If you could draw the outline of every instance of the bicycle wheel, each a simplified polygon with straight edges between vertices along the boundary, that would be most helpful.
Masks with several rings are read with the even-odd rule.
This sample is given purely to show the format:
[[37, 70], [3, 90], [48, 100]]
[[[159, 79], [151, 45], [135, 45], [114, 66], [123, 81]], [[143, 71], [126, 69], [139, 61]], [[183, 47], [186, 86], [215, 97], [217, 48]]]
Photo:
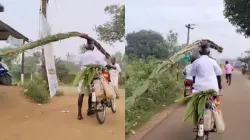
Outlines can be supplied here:
[[97, 120], [99, 123], [99, 124], [103, 124], [105, 122], [106, 116], [106, 105], [104, 103], [100, 103], [96, 102], [94, 104], [95, 113]]
[[195, 140], [209, 140], [209, 136], [208, 138], [209, 134], [210, 133], [206, 132], [205, 131], [204, 136], [200, 137], [197, 136]]
[[110, 99], [111, 111], [114, 113], [116, 113], [116, 106], [115, 99]]

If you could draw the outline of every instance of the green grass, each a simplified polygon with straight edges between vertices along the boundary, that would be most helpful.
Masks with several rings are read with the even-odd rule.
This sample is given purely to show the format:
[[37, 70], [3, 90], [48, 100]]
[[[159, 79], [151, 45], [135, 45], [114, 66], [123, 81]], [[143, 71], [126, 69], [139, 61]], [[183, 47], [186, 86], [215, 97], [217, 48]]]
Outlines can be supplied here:
[[57, 97], [64, 96], [64, 92], [62, 91], [57, 91], [55, 95]]

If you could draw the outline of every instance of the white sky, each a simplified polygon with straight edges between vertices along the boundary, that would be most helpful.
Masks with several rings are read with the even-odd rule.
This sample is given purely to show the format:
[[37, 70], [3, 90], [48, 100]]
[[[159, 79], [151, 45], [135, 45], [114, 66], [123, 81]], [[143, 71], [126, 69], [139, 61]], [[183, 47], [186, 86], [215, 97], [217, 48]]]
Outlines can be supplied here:
[[[53, 34], [61, 32], [76, 31], [85, 33], [89, 34], [93, 38], [97, 39], [96, 33], [93, 29], [95, 25], [99, 25], [104, 23], [109, 20], [109, 16], [104, 13], [105, 6], [113, 4], [123, 4], [122, 0], [87, 0], [50, 0], [48, 10], [48, 20], [51, 25], [52, 30]], [[39, 18], [40, 0], [0, 0], [0, 1], [5, 7], [5, 12], [0, 14], [0, 19], [32, 40], [38, 39], [39, 27]], [[85, 42], [85, 40], [77, 38], [73, 38], [54, 43], [54, 51], [55, 55], [61, 57], [65, 58], [67, 53], [78, 54], [79, 50], [79, 46]], [[124, 43], [118, 43], [114, 44], [114, 47], [108, 45], [100, 42], [105, 49], [110, 53], [113, 54], [118, 51], [125, 53], [125, 48]], [[2, 41], [0, 45], [3, 45]]]
[[187, 28], [184, 26], [189, 23], [192, 24], [196, 24], [195, 30], [191, 30], [190, 37], [190, 43], [200, 39], [209, 39], [213, 41], [224, 48], [224, 52], [219, 57], [235, 58], [239, 56], [243, 52], [250, 49], [250, 39], [246, 39], [244, 36], [239, 34], [235, 32], [236, 28], [231, 25], [228, 20], [224, 18], [223, 13], [223, 0], [158, 0], [125, 0], [126, 10], [126, 32], [128, 33], [133, 31], [137, 31], [143, 29], [151, 29], [157, 31], [161, 33], [165, 36], [169, 30], [173, 30], [179, 34], [179, 43], [181, 44], [186, 43], [187, 37]]

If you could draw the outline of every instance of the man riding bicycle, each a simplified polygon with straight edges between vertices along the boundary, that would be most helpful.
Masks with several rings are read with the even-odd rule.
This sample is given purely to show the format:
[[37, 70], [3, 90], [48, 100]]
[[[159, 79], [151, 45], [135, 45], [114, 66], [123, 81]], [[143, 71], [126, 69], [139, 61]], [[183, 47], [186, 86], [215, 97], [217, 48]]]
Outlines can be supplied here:
[[[107, 63], [104, 59], [104, 57], [100, 56], [96, 56], [96, 55], [93, 51], [95, 47], [94, 46], [94, 41], [92, 40], [87, 40], [87, 46], [85, 46], [86, 52], [85, 52], [79, 56], [80, 60], [81, 70], [83, 70], [85, 69], [85, 65], [94, 64], [98, 64], [108, 68], [112, 68], [115, 69], [117, 68], [108, 64]], [[79, 83], [78, 90], [79, 94], [78, 101], [78, 116], [77, 118], [78, 120], [82, 120], [83, 119], [81, 110], [82, 108], [83, 99], [84, 95], [85, 94], [89, 92], [86, 88], [82, 86], [83, 81], [82, 79]], [[87, 115], [89, 116], [94, 114], [95, 113], [92, 108], [92, 97], [93, 96], [89, 95], [88, 102], [88, 108]]]
[[200, 51], [199, 49], [200, 56], [199, 58], [195, 60], [192, 64], [191, 75], [195, 77], [194, 79], [195, 79], [193, 87], [194, 88], [193, 92], [197, 92], [206, 90], [211, 89], [212, 89], [218, 92], [222, 89], [221, 80], [222, 70], [218, 64], [215, 60], [209, 57], [210, 51], [210, 43], [206, 42], [202, 42], [200, 46], [199, 45]]

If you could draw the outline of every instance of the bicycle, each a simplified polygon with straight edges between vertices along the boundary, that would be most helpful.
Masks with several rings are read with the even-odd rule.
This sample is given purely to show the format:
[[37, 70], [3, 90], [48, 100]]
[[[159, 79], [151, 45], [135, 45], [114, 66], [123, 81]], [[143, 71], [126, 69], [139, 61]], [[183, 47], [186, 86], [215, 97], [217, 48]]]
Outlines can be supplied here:
[[218, 106], [215, 104], [215, 100], [216, 100], [221, 96], [223, 95], [219, 95], [217, 96], [210, 96], [207, 98], [206, 105], [205, 109], [203, 110], [203, 114], [196, 128], [195, 127], [193, 131], [196, 132], [197, 132], [197, 134], [195, 140], [209, 140], [209, 134], [212, 132], [216, 132], [216, 128], [215, 127], [209, 131], [205, 130], [204, 129], [204, 114], [206, 109], [208, 109], [212, 111], [214, 110], [215, 106]]
[[[99, 123], [99, 124], [103, 124], [105, 122], [106, 116], [106, 107], [111, 108], [112, 113], [116, 113], [116, 108], [115, 97], [111, 98], [109, 98], [108, 99], [107, 94], [103, 89], [103, 84], [101, 80], [106, 80], [107, 84], [110, 84], [110, 76], [108, 71], [104, 71], [106, 72], [97, 72], [97, 74], [92, 83], [91, 84], [91, 90], [92, 102], [93, 109], [95, 113], [96, 118]], [[96, 95], [96, 91], [95, 87], [94, 82], [100, 82], [99, 85], [102, 85], [101, 89], [102, 90], [98, 92], [102, 92], [103, 95], [98, 97]], [[111, 89], [114, 90], [114, 88]]]

